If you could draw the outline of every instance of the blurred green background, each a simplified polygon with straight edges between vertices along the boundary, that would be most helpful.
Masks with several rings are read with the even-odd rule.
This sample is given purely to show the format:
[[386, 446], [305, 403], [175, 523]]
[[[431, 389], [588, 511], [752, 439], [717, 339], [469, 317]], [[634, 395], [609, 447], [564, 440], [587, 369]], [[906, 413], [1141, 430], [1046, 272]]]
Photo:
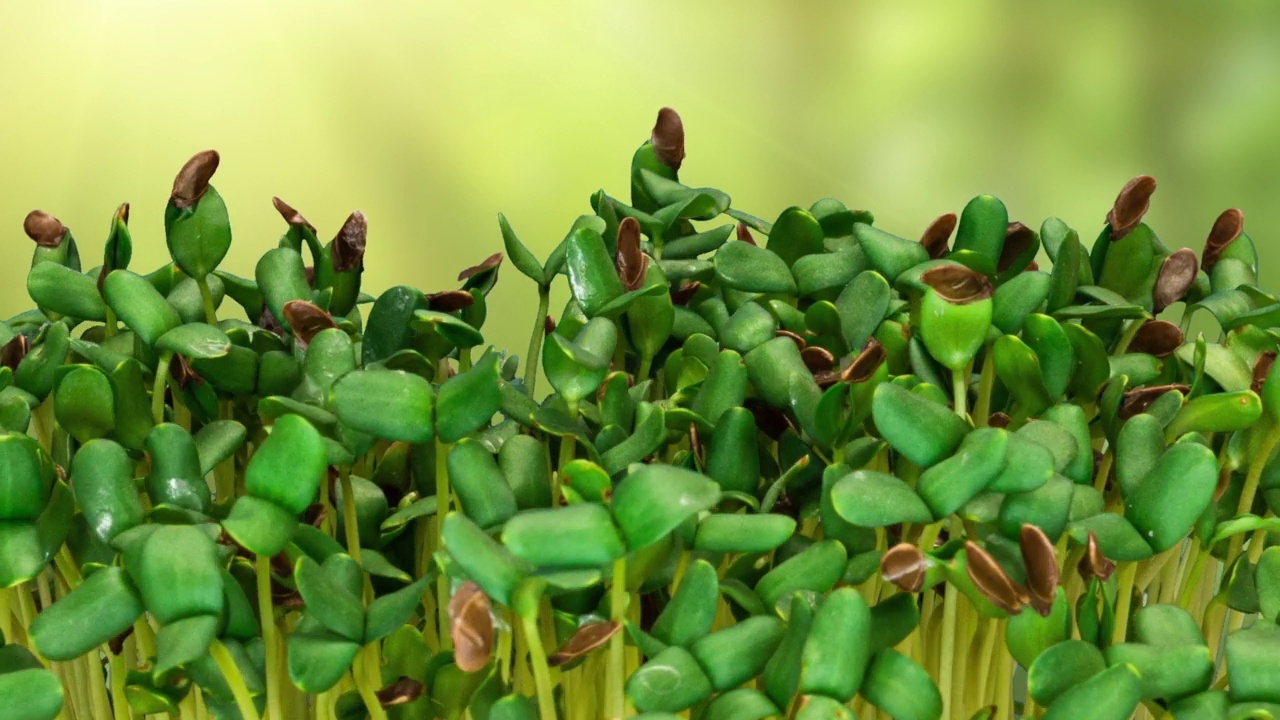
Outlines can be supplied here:
[[[163, 263], [162, 212], [175, 171], [198, 149], [217, 148], [224, 159], [214, 182], [230, 206], [236, 238], [226, 268], [250, 277], [257, 254], [274, 244], [285, 227], [269, 202], [277, 194], [301, 210], [328, 239], [357, 207], [370, 218], [366, 290], [407, 282], [428, 290], [454, 288], [457, 271], [502, 248], [495, 215], [503, 210], [524, 240], [545, 257], [599, 187], [626, 198], [628, 160], [664, 104], [684, 117], [689, 147], [682, 180], [724, 188], [743, 210], [771, 219], [786, 207], [830, 196], [875, 212], [879, 226], [915, 238], [932, 218], [988, 191], [1006, 200], [1012, 217], [1034, 227], [1056, 214], [1093, 239], [1119, 187], [1135, 173], [1153, 173], [1160, 183], [1149, 219], [1168, 245], [1199, 248], [1219, 211], [1240, 206], [1274, 288], [1280, 235], [1280, 131], [1280, 4], [1251, 2], [891, 3], [569, 2], [503, 2], [48, 0], [0, 5], [0, 236], [13, 261], [0, 265], [0, 316], [26, 309], [24, 277], [31, 245], [20, 226], [29, 209], [45, 208], [73, 229], [86, 256], [93, 256], [118, 202], [132, 202], [136, 269]], [[532, 285], [508, 266], [491, 301], [488, 340], [522, 351], [534, 310]]]

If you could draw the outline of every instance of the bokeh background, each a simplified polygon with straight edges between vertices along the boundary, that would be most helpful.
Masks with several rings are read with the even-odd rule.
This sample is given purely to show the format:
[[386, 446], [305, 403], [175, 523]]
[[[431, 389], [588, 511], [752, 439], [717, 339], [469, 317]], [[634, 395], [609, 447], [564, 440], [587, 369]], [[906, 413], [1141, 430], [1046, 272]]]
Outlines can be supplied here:
[[[1149, 219], [1168, 245], [1199, 248], [1217, 213], [1230, 206], [1242, 207], [1272, 288], [1280, 284], [1280, 128], [1280, 3], [1236, 2], [891, 2], [612, 2], [480, 0], [461, 2], [325, 1], [45, 0], [0, 3], [0, 249], [0, 317], [26, 309], [24, 278], [31, 245], [20, 226], [29, 209], [45, 208], [73, 229], [87, 257], [93, 255], [117, 203], [131, 202], [137, 269], [163, 263], [162, 211], [175, 171], [195, 151], [216, 147], [224, 158], [214, 182], [230, 206], [236, 238], [226, 268], [250, 277], [256, 256], [275, 243], [284, 227], [269, 200], [279, 194], [331, 237], [351, 209], [363, 209], [371, 224], [365, 289], [408, 283], [427, 289], [454, 288], [457, 271], [502, 248], [495, 215], [503, 210], [524, 240], [544, 258], [599, 187], [625, 198], [629, 158], [663, 104], [677, 108], [685, 120], [689, 147], [682, 180], [724, 188], [742, 210], [772, 219], [785, 207], [831, 196], [876, 213], [879, 226], [915, 238], [932, 218], [988, 191], [1007, 201], [1012, 217], [1034, 227], [1056, 214], [1093, 239], [1120, 185], [1136, 173], [1153, 173], [1160, 181]], [[507, 267], [492, 299], [487, 338], [503, 347], [523, 350], [534, 310], [532, 285]]]

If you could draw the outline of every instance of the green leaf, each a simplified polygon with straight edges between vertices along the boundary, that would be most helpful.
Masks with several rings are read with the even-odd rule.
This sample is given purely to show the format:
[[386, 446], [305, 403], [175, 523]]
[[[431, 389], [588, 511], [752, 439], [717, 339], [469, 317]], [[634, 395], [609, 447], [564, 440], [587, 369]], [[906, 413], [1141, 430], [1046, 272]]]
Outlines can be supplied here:
[[578, 332], [572, 342], [557, 333], [550, 334], [543, 349], [542, 366], [548, 381], [567, 403], [576, 403], [589, 396], [599, 387], [607, 373], [617, 340], [617, 332], [613, 322], [603, 317], [590, 319]]
[[134, 465], [123, 448], [110, 440], [101, 439], [88, 442], [77, 451], [71, 464], [71, 484], [78, 504], [89, 528], [99, 540], [108, 543], [119, 533], [141, 524], [145, 518], [145, 511], [134, 480]]
[[157, 350], [170, 352], [194, 359], [210, 359], [225, 356], [231, 350], [231, 341], [222, 331], [215, 327], [202, 323], [191, 323], [176, 327], [160, 336], [155, 343]]
[[107, 567], [92, 573], [74, 590], [38, 614], [31, 626], [31, 634], [36, 647], [43, 656], [51, 660], [64, 661], [72, 660], [108, 641], [131, 626], [144, 610], [141, 598], [123, 569], [118, 567]]
[[847, 555], [843, 545], [836, 540], [821, 540], [774, 567], [756, 583], [755, 591], [767, 609], [773, 609], [779, 600], [797, 591], [808, 590], [818, 593], [824, 593], [832, 588], [841, 579], [847, 560]]
[[511, 226], [505, 215], [499, 212], [498, 219], [506, 254], [512, 263], [520, 272], [541, 286], [543, 282], [543, 270], [542, 266], [533, 254], [520, 240]]
[[954, 454], [926, 470], [918, 479], [916, 490], [932, 512], [934, 518], [943, 518], [954, 513], [990, 484], [1004, 469], [1008, 446], [1008, 432], [998, 428], [982, 428], [969, 433]]
[[490, 537], [473, 522], [460, 513], [454, 512], [445, 517], [443, 529], [443, 539], [449, 554], [467, 574], [488, 596], [504, 605], [511, 606], [512, 595], [518, 585], [529, 572], [528, 566], [515, 558], [507, 549]]
[[1131, 665], [1116, 665], [1101, 672], [1061, 693], [1048, 708], [1043, 720], [1064, 720], [1087, 717], [1103, 720], [1128, 720], [1140, 702], [1142, 684], [1136, 670]]
[[219, 420], [204, 425], [195, 433], [194, 440], [197, 450], [202, 475], [212, 472], [216, 466], [232, 456], [244, 442], [247, 436], [246, 428], [239, 422], [232, 420]]
[[783, 260], [788, 266], [792, 266], [801, 257], [823, 252], [824, 231], [816, 218], [809, 212], [799, 207], [791, 207], [784, 210], [772, 226], [768, 235], [767, 249]]
[[178, 209], [171, 200], [166, 210], [165, 219], [166, 243], [175, 263], [189, 276], [202, 278], [214, 271], [228, 252], [231, 241], [231, 232], [227, 210], [224, 201], [212, 186], [208, 186], [193, 207]]
[[209, 488], [199, 463], [197, 448], [191, 435], [181, 426], [170, 423], [155, 425], [145, 441], [145, 448], [152, 461], [146, 479], [146, 487], [151, 503], [190, 510], [204, 515], [210, 511], [211, 500]]
[[284, 313], [284, 306], [291, 301], [300, 300], [310, 301], [312, 297], [312, 290], [307, 278], [303, 259], [299, 252], [290, 247], [284, 246], [271, 249], [260, 258], [255, 268], [255, 279], [258, 287], [261, 291], [266, 305], [272, 316], [287, 330], [292, 329]]
[[1050, 648], [1070, 638], [1072, 627], [1072, 616], [1071, 607], [1063, 588], [1059, 587], [1056, 592], [1056, 597], [1048, 615], [1043, 617], [1036, 612], [1024, 611], [1010, 618], [1005, 633], [1006, 647], [1017, 662], [1025, 667], [1031, 667], [1038, 656]]
[[871, 659], [870, 636], [871, 613], [867, 604], [857, 589], [846, 587], [834, 591], [827, 596], [814, 616], [808, 637], [803, 648], [799, 692], [824, 695], [845, 703], [851, 699], [863, 682], [863, 678]]
[[720, 499], [720, 487], [712, 481], [694, 472], [668, 465], [651, 464], [633, 467], [628, 475], [617, 486], [611, 504], [612, 514], [622, 532], [628, 548], [633, 552], [659, 541], [688, 518], [714, 505]]
[[357, 370], [344, 376], [335, 383], [330, 393], [329, 403], [342, 423], [356, 430], [386, 440], [420, 443], [429, 442], [434, 436], [433, 410], [434, 398], [431, 384], [422, 377], [401, 371], [379, 370]]
[[1109, 666], [1127, 664], [1136, 669], [1141, 679], [1142, 700], [1162, 699], [1171, 702], [1208, 689], [1212, 680], [1214, 664], [1210, 650], [1202, 644], [1175, 646], [1155, 646], [1138, 643], [1121, 643], [1107, 647], [1105, 654]]
[[719, 592], [718, 576], [715, 567], [703, 560], [696, 560], [689, 565], [672, 597], [654, 623], [650, 632], [656, 638], [666, 644], [687, 647], [710, 631], [718, 608]]
[[0, 702], [4, 703], [8, 720], [52, 720], [63, 711], [64, 693], [63, 687], [57, 676], [43, 668], [32, 668], [0, 674]]
[[544, 446], [538, 439], [528, 435], [518, 435], [505, 441], [499, 451], [498, 458], [499, 465], [505, 479], [512, 490], [518, 509], [544, 508], [551, 506], [550, 477]]
[[790, 388], [794, 378], [812, 384], [812, 373], [804, 363], [796, 343], [788, 337], [776, 337], [757, 346], [743, 357], [748, 376], [757, 394], [769, 404], [778, 408], [790, 408], [791, 398]]
[[582, 503], [564, 507], [527, 511], [516, 515], [507, 522], [502, 531], [502, 544], [516, 557], [538, 568], [590, 568], [606, 566], [625, 554], [625, 549], [608, 511], [600, 504]]
[[1226, 663], [1230, 696], [1234, 703], [1254, 701], [1280, 703], [1280, 676], [1275, 671], [1275, 658], [1280, 650], [1280, 626], [1267, 623], [1257, 623], [1248, 628], [1231, 633], [1226, 639]]
[[424, 577], [411, 584], [394, 592], [378, 597], [369, 605], [363, 641], [366, 645], [386, 637], [410, 620], [421, 601], [423, 595], [429, 587], [429, 577]]
[[222, 578], [213, 541], [204, 531], [194, 526], [165, 525], [160, 527], [150, 534], [142, 546], [139, 561], [139, 572], [134, 578], [149, 613], [163, 624], [199, 615], [218, 616], [223, 608]]
[[154, 345], [161, 336], [182, 324], [180, 315], [145, 278], [126, 270], [116, 270], [109, 273], [104, 280], [102, 293], [107, 303], [120, 320], [146, 344]]
[[1043, 706], [1050, 706], [1059, 696], [1106, 669], [1106, 663], [1102, 652], [1093, 644], [1080, 640], [1066, 640], [1047, 649], [1038, 655], [1028, 670], [1028, 692], [1035, 701]]
[[894, 295], [888, 283], [882, 275], [873, 270], [866, 270], [856, 276], [840, 293], [834, 303], [839, 312], [842, 335], [848, 346], [856, 351], [862, 349], [873, 335], [888, 312], [889, 304]]
[[1168, 449], [1127, 500], [1125, 516], [1146, 539], [1155, 552], [1161, 552], [1181, 541], [1212, 500], [1217, 480], [1217, 466], [1213, 451], [1204, 446], [1193, 443], [1180, 443]]
[[863, 250], [872, 267], [891, 284], [895, 283], [899, 276], [906, 271], [930, 259], [927, 250], [919, 243], [896, 236], [870, 225], [858, 222], [853, 224], [853, 235]]
[[745, 514], [713, 513], [705, 516], [699, 521], [694, 541], [694, 549], [711, 552], [744, 553], [767, 552], [781, 546], [796, 530], [796, 520], [785, 515], [769, 514]]
[[969, 430], [969, 425], [948, 408], [892, 383], [882, 383], [873, 391], [872, 414], [877, 429], [885, 440], [906, 458], [922, 467], [931, 466], [954, 452]]
[[860, 693], [870, 702], [897, 720], [938, 720], [942, 712], [942, 698], [935, 684], [926, 672], [910, 658], [892, 649], [885, 649], [875, 654], [868, 669]]
[[215, 638], [220, 618], [215, 615], [197, 615], [168, 623], [159, 629], [156, 640], [157, 656], [152, 672], [156, 675], [161, 675], [177, 667], [193, 662], [208, 653], [210, 645]]
[[762, 692], [753, 688], [744, 687], [732, 689], [717, 696], [709, 704], [703, 716], [704, 720], [763, 720], [782, 714], [777, 706]]
[[626, 695], [640, 712], [677, 712], [689, 708], [711, 696], [713, 691], [710, 681], [689, 652], [679, 647], [669, 647], [652, 658], [633, 673], [626, 682]]
[[307, 609], [307, 613], [326, 628], [353, 642], [361, 642], [364, 636], [365, 612], [358, 598], [350, 593], [344, 585], [337, 581], [318, 564], [307, 555], [298, 559], [294, 572], [294, 579]]
[[289, 677], [295, 686], [307, 693], [319, 693], [328, 690], [346, 674], [360, 648], [360, 644], [349, 640], [337, 634], [316, 627], [308, 632], [297, 631], [288, 635], [287, 640], [288, 649], [287, 658]]
[[786, 261], [771, 251], [751, 244], [735, 240], [725, 243], [717, 252], [714, 259], [715, 276], [727, 287], [752, 293], [775, 293], [794, 294], [798, 290]]
[[47, 262], [33, 266], [27, 276], [27, 291], [33, 301], [44, 310], [85, 320], [104, 322], [106, 307], [94, 278], [57, 263]]
[[515, 498], [510, 488], [506, 483], [494, 457], [478, 440], [466, 439], [453, 446], [449, 451], [447, 462], [449, 475], [463, 511], [482, 528], [489, 528], [506, 522], [517, 510]]
[[316, 499], [320, 484], [327, 474], [327, 452], [319, 432], [301, 416], [289, 414], [277, 419], [267, 439], [263, 441], [251, 458], [244, 472], [246, 491], [251, 495], [271, 501], [289, 513], [300, 514]]
[[831, 500], [837, 514], [847, 522], [860, 527], [884, 527], [906, 522], [917, 523], [932, 523], [934, 517], [927, 504], [902, 480], [889, 474], [871, 470], [857, 470], [839, 479], [831, 489]]
[[588, 228], [581, 228], [574, 231], [567, 240], [565, 263], [568, 271], [571, 290], [574, 298], [589, 317], [595, 317], [610, 302], [622, 295], [625, 291], [600, 233]]
[[498, 361], [500, 356], [495, 352], [489, 352], [469, 370], [449, 379], [440, 387], [437, 399], [437, 435], [442, 443], [454, 443], [473, 432], [486, 426], [502, 406]]

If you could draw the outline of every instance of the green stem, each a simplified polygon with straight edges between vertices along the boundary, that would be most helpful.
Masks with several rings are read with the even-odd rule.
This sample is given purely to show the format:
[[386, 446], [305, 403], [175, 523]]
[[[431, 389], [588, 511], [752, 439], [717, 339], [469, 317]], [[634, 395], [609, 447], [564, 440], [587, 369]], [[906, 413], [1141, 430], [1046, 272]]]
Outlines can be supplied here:
[[140, 665], [147, 665], [156, 655], [156, 642], [155, 633], [144, 614], [134, 624], [134, 635], [138, 651], [141, 656]]
[[106, 682], [103, 672], [101, 656], [96, 648], [86, 656], [89, 672], [89, 683], [91, 687], [91, 704], [95, 717], [106, 719], [111, 716], [112, 712], [106, 689]]
[[[625, 696], [624, 692], [625, 674], [625, 663], [623, 633], [618, 631], [609, 641], [609, 661], [608, 670], [609, 678], [610, 720], [621, 720], [625, 715]], [[614, 561], [610, 592], [611, 619], [618, 623], [624, 622], [628, 598], [626, 588], [626, 560], [625, 555]]]
[[1200, 583], [1211, 553], [1207, 552], [1195, 546], [1191, 551], [1197, 554], [1188, 579], [1181, 587], [1178, 597], [1178, 606], [1189, 610], [1194, 594]]
[[550, 288], [546, 287], [539, 287], [539, 303], [526, 357], [524, 382], [530, 397], [534, 397], [541, 347], [545, 333], [545, 319], [548, 313]]
[[952, 371], [954, 412], [962, 419], [967, 419], [968, 414], [967, 407], [968, 384], [972, 369], [972, 361], [963, 368]]
[[201, 296], [207, 324], [217, 326], [217, 320], [213, 297], [207, 281], [207, 276], [193, 277]]
[[532, 617], [521, 615], [521, 622], [534, 676], [537, 700], [541, 720], [556, 720], [556, 714], [547, 657], [537, 623], [537, 618], [536, 614]]
[[15, 590], [12, 588], [0, 588], [0, 631], [6, 644], [12, 644], [14, 640], [12, 617], [12, 601]]
[[[363, 700], [371, 720], [387, 720], [387, 715], [376, 695], [376, 688], [370, 685], [370, 679], [377, 666], [376, 665], [377, 643], [371, 643], [362, 650], [359, 656], [358, 663], [361, 667], [353, 668], [352, 674], [355, 680], [358, 693]], [[370, 651], [374, 653], [374, 660], [370, 661]]]
[[119, 655], [111, 655], [111, 696], [114, 720], [130, 720], [130, 713], [126, 695], [126, 676], [128, 671], [123, 653]]
[[[946, 589], [942, 630], [942, 643], [939, 661], [940, 669], [940, 691], [942, 696], [944, 717], [951, 717], [954, 704], [953, 687], [956, 625], [959, 593], [956, 587], [950, 587]], [[963, 529], [958, 518], [952, 518], [952, 535], [957, 538], [961, 536]]]
[[[450, 501], [450, 490], [447, 461], [450, 445], [437, 440], [435, 447], [435, 474], [437, 507], [436, 520], [436, 549], [443, 548], [443, 523], [449, 509]], [[451, 649], [452, 643], [448, 610], [448, 603], [450, 594], [449, 581], [445, 573], [441, 572], [437, 579], [437, 610], [439, 621], [439, 630], [440, 646], [442, 651]]]
[[[560, 505], [561, 476], [563, 468], [573, 460], [576, 454], [576, 436], [567, 435], [560, 438], [559, 454], [555, 471], [552, 478], [551, 499], [553, 507]], [[578, 407], [576, 402], [566, 402], [568, 414], [571, 422], [578, 418]]]
[[994, 363], [989, 350], [985, 353], [979, 383], [978, 396], [974, 406], [973, 415], [974, 422], [977, 427], [986, 427], [990, 414], [991, 397], [994, 390], [996, 375], [995, 377]]
[[1146, 320], [1142, 318], [1138, 318], [1130, 321], [1126, 327], [1118, 341], [1115, 349], [1112, 354], [1117, 357], [1125, 353], [1133, 339], [1144, 324]]
[[[1269, 430], [1257, 455], [1253, 458], [1245, 479], [1236, 513], [1237, 517], [1247, 513], [1251, 510], [1260, 481], [1261, 475], [1277, 446], [1280, 442], [1280, 423], [1276, 423]], [[1239, 555], [1243, 546], [1245, 534], [1238, 534], [1231, 539], [1224, 567], [1229, 568]]]
[[1117, 644], [1125, 642], [1131, 606], [1138, 566], [1137, 562], [1131, 562], [1121, 569], [1118, 581], [1117, 602], [1115, 615], [1116, 619], [1112, 643]]
[[215, 639], [210, 648], [210, 652], [215, 662], [224, 675], [227, 681], [243, 720], [261, 720], [258, 712], [243, 678], [233, 658], [220, 640]]
[[641, 358], [635, 380], [637, 384], [647, 380], [651, 370], [652, 357], [645, 357], [641, 357]]
[[342, 493], [344, 532], [349, 555], [358, 564], [362, 564], [358, 522], [353, 489], [350, 478], [350, 470], [344, 467], [340, 471], [339, 477]]
[[164, 422], [164, 412], [165, 404], [164, 400], [165, 390], [169, 375], [169, 367], [173, 357], [173, 353], [169, 351], [161, 352], [156, 369], [152, 395], [152, 413], [154, 423], [158, 425]]
[[279, 648], [277, 644], [277, 633], [271, 591], [271, 570], [269, 557], [262, 555], [256, 555], [256, 568], [258, 604], [261, 618], [262, 635], [265, 652], [266, 700], [266, 715], [269, 720], [280, 720], [283, 716], [281, 710], [281, 689], [279, 685]]
[[111, 307], [105, 307], [105, 312], [104, 333], [106, 338], [114, 337], [118, 331], [118, 320]]

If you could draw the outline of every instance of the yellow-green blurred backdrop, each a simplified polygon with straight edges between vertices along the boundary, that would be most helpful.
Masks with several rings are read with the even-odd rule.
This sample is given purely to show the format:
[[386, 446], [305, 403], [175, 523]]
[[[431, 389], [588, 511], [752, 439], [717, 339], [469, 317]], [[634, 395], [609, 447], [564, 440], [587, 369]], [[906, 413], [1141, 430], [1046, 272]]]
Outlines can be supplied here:
[[[495, 215], [502, 210], [539, 256], [545, 256], [599, 187], [626, 197], [628, 160], [663, 104], [678, 108], [685, 121], [689, 148], [682, 179], [727, 189], [738, 207], [763, 217], [831, 195], [876, 213], [880, 225], [912, 238], [940, 212], [957, 211], [974, 194], [992, 192], [1007, 201], [1013, 218], [1034, 226], [1056, 213], [1092, 239], [1119, 187], [1135, 173], [1153, 173], [1161, 182], [1149, 218], [1168, 245], [1199, 247], [1218, 212], [1240, 206], [1263, 253], [1264, 277], [1280, 281], [1280, 176], [1280, 4], [1232, 2], [777, 2], [377, 1], [3, 0], [0, 4], [0, 246], [11, 260], [0, 266], [0, 316], [25, 309], [24, 273], [31, 246], [20, 224], [33, 207], [52, 212], [74, 230], [90, 265], [117, 203], [132, 202], [137, 267], [151, 269], [164, 258], [161, 213], [175, 172], [194, 151], [216, 147], [224, 159], [214, 182], [230, 205], [236, 238], [226, 268], [250, 276], [256, 255], [276, 242], [283, 227], [269, 200], [277, 194], [298, 208], [329, 238], [353, 208], [370, 217], [366, 290], [407, 282], [429, 290], [452, 287], [458, 270], [501, 248]], [[533, 308], [531, 285], [508, 267], [492, 299], [487, 337], [501, 346], [523, 350]]]

